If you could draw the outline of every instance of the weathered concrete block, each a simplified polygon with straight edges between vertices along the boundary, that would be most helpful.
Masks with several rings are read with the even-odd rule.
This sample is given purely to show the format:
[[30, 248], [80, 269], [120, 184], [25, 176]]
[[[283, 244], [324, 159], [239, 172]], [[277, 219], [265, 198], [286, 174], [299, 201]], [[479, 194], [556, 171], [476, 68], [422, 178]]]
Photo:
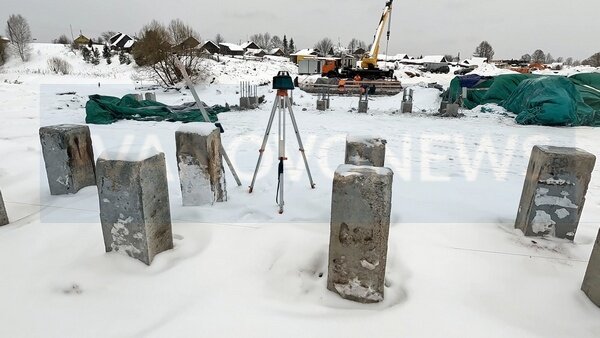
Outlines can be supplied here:
[[363, 303], [373, 303], [382, 301], [384, 297], [384, 287], [390, 220], [393, 174], [392, 169], [361, 166], [343, 165], [336, 170], [334, 177], [333, 186], [328, 278], [327, 283], [328, 289], [339, 294], [343, 298]]
[[256, 96], [252, 97], [249, 97], [249, 104], [252, 109], [255, 109], [259, 107], [259, 98]]
[[317, 100], [317, 110], [321, 111], [325, 111], [327, 108], [327, 101], [325, 100]]
[[145, 94], [145, 100], [154, 101], [156, 101], [156, 94], [152, 92], [148, 92], [146, 93]]
[[222, 160], [220, 130], [212, 123], [192, 123], [185, 125], [176, 132], [176, 150], [183, 202], [183, 206], [197, 206], [217, 202], [222, 202], [227, 200], [226, 186], [224, 169]]
[[368, 111], [368, 101], [360, 101], [359, 103], [358, 112], [361, 113], [367, 113]]
[[348, 135], [346, 141], [345, 164], [348, 164], [362, 166], [368, 166], [383, 167], [385, 164], [386, 147], [387, 141], [384, 139], [376, 137], [364, 136], [354, 136]]
[[459, 111], [459, 105], [457, 104], [451, 103], [453, 104], [447, 104], [446, 111], [444, 115], [444, 116], [449, 117], [458, 117]]
[[165, 158], [164, 154], [152, 149], [131, 149], [129, 153], [106, 152], [101, 155], [97, 162], [98, 177], [97, 181], [100, 205], [100, 215], [106, 252], [117, 251], [128, 255], [150, 265], [156, 255], [162, 252], [173, 248], [173, 243]]
[[401, 105], [401, 112], [404, 113], [412, 113], [413, 105], [413, 103], [408, 101], [406, 102], [402, 102]]
[[137, 94], [133, 94], [136, 100], [138, 101], [142, 101], [143, 97], [142, 94], [136, 93]]
[[330, 109], [330, 99], [327, 99], [325, 100], [326, 104], [326, 109]]
[[586, 273], [582, 286], [582, 290], [589, 298], [593, 303], [600, 307], [600, 231], [596, 240]]
[[596, 159], [594, 155], [580, 149], [546, 146], [535, 146], [532, 151], [515, 225], [515, 228], [522, 230], [526, 236], [539, 236], [548, 235], [570, 240], [574, 239], [583, 208], [588, 187]]
[[89, 127], [82, 125], [66, 125], [61, 125], [49, 126], [40, 128], [39, 132], [48, 180], [51, 195], [56, 195], [71, 194], [76, 193], [81, 189], [88, 186], [92, 186], [96, 184], [95, 174], [94, 157]]
[[240, 109], [245, 110], [250, 109], [252, 108], [250, 102], [250, 98], [248, 97], [241, 97], [240, 100]]
[[9, 224], [9, 220], [5, 206], [2, 195], [1, 190], [0, 192], [0, 226], [3, 226]]

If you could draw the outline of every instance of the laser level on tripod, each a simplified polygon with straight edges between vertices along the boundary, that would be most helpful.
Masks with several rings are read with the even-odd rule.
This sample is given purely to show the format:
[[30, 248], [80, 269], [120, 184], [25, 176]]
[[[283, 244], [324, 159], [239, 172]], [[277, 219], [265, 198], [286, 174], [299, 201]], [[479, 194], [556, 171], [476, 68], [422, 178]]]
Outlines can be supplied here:
[[279, 207], [279, 214], [283, 213], [284, 209], [284, 161], [287, 160], [285, 147], [286, 137], [286, 110], [290, 117], [295, 132], [299, 147], [299, 151], [301, 152], [310, 183], [310, 187], [314, 189], [315, 187], [304, 149], [297, 123], [292, 107], [289, 95], [289, 91], [294, 90], [294, 85], [291, 77], [287, 71], [281, 71], [273, 79], [273, 89], [277, 90], [275, 101], [270, 116], [265, 133], [262, 145], [259, 151], [259, 156], [251, 184], [249, 188], [249, 193], [252, 193], [255, 185], [258, 172], [276, 113], [278, 117], [278, 156], [279, 160], [278, 169], [278, 182], [276, 200]]

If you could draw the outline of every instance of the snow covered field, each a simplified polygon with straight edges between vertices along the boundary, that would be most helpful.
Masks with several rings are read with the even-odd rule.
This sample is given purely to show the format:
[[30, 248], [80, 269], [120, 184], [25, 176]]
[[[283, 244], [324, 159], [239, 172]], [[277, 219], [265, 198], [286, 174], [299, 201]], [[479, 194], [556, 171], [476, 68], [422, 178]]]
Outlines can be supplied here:
[[[556, 128], [519, 126], [496, 106], [464, 112], [464, 119], [443, 119], [430, 116], [439, 108], [439, 91], [418, 86], [424, 80], [448, 85], [451, 75], [433, 75], [407, 82], [415, 87], [415, 115], [399, 115], [401, 96], [373, 99], [368, 115], [356, 114], [357, 98], [332, 97], [331, 111], [317, 112], [313, 95], [294, 91], [294, 109], [318, 189], [311, 191], [293, 135], [289, 132], [285, 213], [279, 216], [275, 202], [276, 176], [276, 136], [271, 136], [254, 194], [246, 193], [275, 94], [266, 86], [259, 87], [259, 95], [266, 95], [267, 103], [255, 111], [229, 112], [219, 116], [226, 130], [222, 140], [244, 184], [239, 188], [227, 171], [229, 202], [202, 207], [182, 207], [176, 166], [174, 133], [182, 124], [126, 121], [107, 126], [91, 126], [95, 156], [107, 149], [143, 144], [152, 145], [166, 153], [175, 249], [158, 255], [150, 268], [126, 256], [104, 253], [96, 189], [91, 186], [72, 196], [50, 196], [43, 166], [38, 133], [40, 125], [84, 123], [87, 94], [123, 96], [140, 86], [132, 66], [104, 65], [94, 68], [64, 53], [74, 69], [73, 75], [59, 76], [46, 73], [45, 58], [66, 52], [59, 46], [39, 45], [30, 64], [9, 63], [0, 74], [0, 186], [12, 224], [0, 228], [0, 337], [528, 337], [600, 337], [600, 310], [579, 290], [600, 222], [600, 164], [594, 172], [576, 242], [526, 238], [512, 228], [532, 145], [576, 146], [600, 155], [598, 131], [593, 128]], [[348, 302], [326, 290], [327, 257], [332, 174], [343, 161], [345, 136], [350, 133], [380, 135], [388, 140], [387, 165], [395, 171], [385, 302], [373, 306]], [[199, 94], [208, 104], [237, 104], [238, 80], [265, 81], [290, 64], [276, 61], [243, 63], [233, 60], [215, 67], [216, 84], [198, 86]], [[158, 100], [170, 104], [192, 101], [189, 92], [157, 92]], [[75, 95], [55, 95], [75, 91]]]

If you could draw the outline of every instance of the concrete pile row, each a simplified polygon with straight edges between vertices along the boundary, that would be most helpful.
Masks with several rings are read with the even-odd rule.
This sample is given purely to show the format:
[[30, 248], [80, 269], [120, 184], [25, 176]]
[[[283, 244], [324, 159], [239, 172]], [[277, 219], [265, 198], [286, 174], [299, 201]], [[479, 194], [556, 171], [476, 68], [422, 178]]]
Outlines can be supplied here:
[[[105, 151], [95, 163], [89, 127], [76, 125], [60, 125], [40, 128], [40, 135], [50, 190], [53, 195], [72, 194], [87, 186], [98, 186], [100, 215], [106, 251], [122, 252], [149, 265], [156, 255], [173, 247], [165, 155], [152, 149], [131, 149], [127, 152]], [[339, 166], [334, 175], [331, 214], [327, 288], [344, 298], [363, 303], [373, 303], [384, 301], [385, 276], [390, 225], [393, 171], [385, 166], [386, 140], [372, 137], [347, 137], [345, 163]], [[580, 149], [545, 146], [534, 146], [515, 224], [527, 236], [549, 236], [571, 240], [575, 237], [596, 157]], [[194, 206], [227, 200], [227, 195], [220, 151], [220, 134], [218, 128], [208, 123], [183, 126], [176, 134], [177, 158], [184, 205]], [[581, 288], [594, 303], [600, 306], [600, 233]], [[0, 225], [9, 223], [0, 193]]]

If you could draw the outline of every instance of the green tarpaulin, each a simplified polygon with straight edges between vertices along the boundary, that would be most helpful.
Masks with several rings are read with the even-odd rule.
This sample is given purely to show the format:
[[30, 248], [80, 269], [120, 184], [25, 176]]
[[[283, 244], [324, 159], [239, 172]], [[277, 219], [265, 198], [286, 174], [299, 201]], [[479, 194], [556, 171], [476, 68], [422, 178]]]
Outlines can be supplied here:
[[[502, 75], [491, 78], [482, 78], [469, 89], [467, 97], [463, 99], [464, 105], [468, 110], [487, 103], [496, 103], [515, 114], [517, 123], [553, 126], [600, 126], [600, 73], [585, 73], [569, 77], [516, 74]], [[457, 77], [452, 81], [446, 96], [449, 101], [456, 102], [462, 91], [461, 78]]]
[[[159, 102], [151, 101], [147, 100], [137, 101], [134, 95], [126, 95], [122, 98], [108, 96], [92, 95], [86, 105], [86, 123], [95, 124], [110, 124], [120, 120], [152, 121], [187, 122], [210, 122], [205, 121], [200, 111], [196, 106], [195, 102], [186, 104], [179, 106], [168, 106]], [[217, 114], [223, 112], [229, 111], [229, 107], [216, 106], [207, 108], [211, 122], [218, 121]]]

